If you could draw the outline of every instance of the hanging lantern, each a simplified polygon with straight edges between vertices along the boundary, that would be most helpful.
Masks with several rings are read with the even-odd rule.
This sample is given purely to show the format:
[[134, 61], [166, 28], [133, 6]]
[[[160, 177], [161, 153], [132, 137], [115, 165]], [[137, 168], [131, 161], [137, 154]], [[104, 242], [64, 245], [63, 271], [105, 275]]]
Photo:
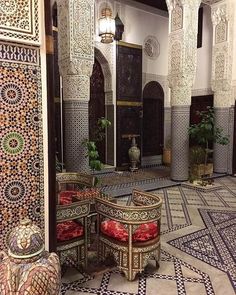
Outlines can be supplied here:
[[99, 20], [99, 35], [101, 38], [101, 42], [104, 43], [112, 43], [114, 38], [115, 32], [115, 21], [112, 17], [112, 12], [110, 8], [106, 7], [107, 8], [102, 9], [102, 16]]
[[119, 16], [117, 12], [117, 14], [115, 18], [115, 35], [114, 39], [118, 41], [122, 40], [122, 35], [124, 31], [124, 25]]

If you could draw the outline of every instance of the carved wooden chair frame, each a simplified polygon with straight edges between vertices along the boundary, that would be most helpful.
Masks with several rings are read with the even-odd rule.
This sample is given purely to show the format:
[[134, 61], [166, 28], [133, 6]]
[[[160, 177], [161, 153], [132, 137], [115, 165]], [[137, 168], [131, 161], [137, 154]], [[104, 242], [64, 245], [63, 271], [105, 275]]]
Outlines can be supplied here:
[[[96, 198], [95, 206], [98, 216], [97, 215], [98, 247], [98, 257], [105, 259], [108, 255], [112, 255], [120, 271], [124, 272], [125, 275], [128, 280], [134, 280], [137, 273], [142, 272], [147, 264], [149, 259], [155, 259], [157, 267], [159, 266], [160, 252], [160, 238], [161, 212], [162, 200], [159, 196], [134, 189], [132, 193], [132, 201], [134, 205], [128, 206], [116, 204], [100, 197]], [[105, 219], [114, 220], [123, 224], [128, 230], [128, 242], [122, 242], [109, 237], [101, 232], [100, 228], [101, 222]], [[132, 236], [136, 228], [140, 225], [146, 223], [150, 223], [153, 222], [158, 224], [158, 235], [153, 239], [146, 242], [132, 242]]]
[[78, 269], [82, 265], [87, 269], [87, 242], [88, 238], [87, 225], [87, 217], [90, 212], [90, 203], [87, 199], [82, 201], [77, 201], [67, 205], [57, 205], [57, 223], [72, 220], [80, 220], [83, 225], [84, 230], [84, 234], [80, 237], [72, 239], [68, 241], [57, 242], [57, 252], [59, 256], [61, 265], [63, 266], [73, 266]]
[[79, 219], [81, 220], [84, 228], [84, 236], [70, 240], [69, 241], [57, 242], [57, 251], [61, 261], [61, 265], [69, 265], [78, 268], [82, 265], [87, 269], [88, 235], [88, 216], [90, 213], [90, 207], [91, 203], [90, 200], [80, 200], [73, 198], [74, 202], [72, 204], [64, 205], [60, 205], [59, 197], [61, 192], [65, 190], [75, 190], [75, 191], [86, 188], [90, 188], [94, 186], [95, 182], [95, 177], [91, 175], [83, 173], [75, 172], [67, 172], [63, 173], [56, 173], [57, 193], [58, 200], [57, 205], [57, 223], [70, 220]]

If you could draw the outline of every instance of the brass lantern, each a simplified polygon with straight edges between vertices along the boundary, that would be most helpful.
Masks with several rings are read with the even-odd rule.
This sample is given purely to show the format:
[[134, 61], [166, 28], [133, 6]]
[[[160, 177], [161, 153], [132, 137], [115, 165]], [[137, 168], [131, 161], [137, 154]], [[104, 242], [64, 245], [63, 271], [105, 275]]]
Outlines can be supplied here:
[[104, 43], [112, 43], [114, 39], [115, 31], [115, 21], [112, 17], [112, 12], [110, 8], [107, 7], [102, 9], [102, 16], [99, 20], [99, 35], [101, 38], [101, 42]]

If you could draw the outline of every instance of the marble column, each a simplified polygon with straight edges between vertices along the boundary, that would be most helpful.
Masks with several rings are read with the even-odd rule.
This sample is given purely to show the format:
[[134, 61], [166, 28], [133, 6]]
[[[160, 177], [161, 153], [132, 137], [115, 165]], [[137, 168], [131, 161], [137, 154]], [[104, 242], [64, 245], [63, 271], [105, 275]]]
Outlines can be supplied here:
[[171, 127], [172, 149], [171, 179], [177, 181], [185, 181], [188, 179], [189, 153], [189, 138], [188, 131], [190, 114], [191, 96], [192, 87], [195, 76], [197, 59], [196, 55], [197, 51], [197, 41], [198, 11], [201, 0], [166, 0], [169, 12], [169, 63], [168, 76], [169, 86], [171, 89]]
[[88, 104], [90, 97], [90, 78], [94, 61], [94, 0], [58, 0], [58, 37], [59, 67], [62, 78], [63, 90], [63, 102], [64, 114], [65, 162], [66, 170], [76, 172], [76, 171], [85, 172], [89, 172], [89, 166], [86, 149], [82, 144], [83, 140], [89, 138]]
[[233, 1], [227, 0], [212, 5], [213, 40], [212, 69], [212, 89], [214, 92], [214, 98], [215, 120], [216, 127], [222, 129], [224, 135], [228, 135], [230, 139], [230, 143], [226, 146], [214, 144], [214, 152], [213, 156], [214, 160], [214, 172], [219, 173], [232, 173], [233, 137], [232, 138], [233, 131], [233, 127], [232, 123], [234, 119], [234, 112], [232, 108], [234, 104], [232, 81], [232, 70], [233, 48], [233, 26], [234, 16]]

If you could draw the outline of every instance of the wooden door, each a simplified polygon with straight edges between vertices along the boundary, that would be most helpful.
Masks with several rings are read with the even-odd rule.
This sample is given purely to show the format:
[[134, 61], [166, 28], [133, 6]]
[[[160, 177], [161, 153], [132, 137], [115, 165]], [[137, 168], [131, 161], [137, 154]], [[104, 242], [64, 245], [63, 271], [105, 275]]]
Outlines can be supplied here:
[[164, 94], [163, 90], [161, 86], [158, 82], [152, 81], [147, 84], [144, 89], [143, 94], [143, 156], [151, 156], [158, 155], [162, 154], [163, 147], [164, 123]]
[[128, 151], [131, 145], [131, 135], [136, 135], [136, 141], [139, 148], [141, 149], [141, 135], [142, 113], [142, 103], [141, 99], [142, 93], [142, 47], [138, 45], [119, 42], [117, 46], [117, 79], [116, 83], [117, 101], [117, 151], [117, 167], [122, 168], [127, 168], [129, 164], [129, 160]]
[[[93, 67], [93, 71], [92, 75], [90, 79], [90, 90], [89, 113], [89, 138], [90, 140], [94, 140], [96, 135], [95, 132], [97, 129], [97, 122], [99, 118], [104, 117], [105, 117], [105, 102], [104, 81], [104, 77], [100, 63], [95, 58], [95, 62]], [[100, 160], [104, 163], [105, 163], [105, 139], [101, 142], [97, 143], [97, 147], [99, 155]]]

